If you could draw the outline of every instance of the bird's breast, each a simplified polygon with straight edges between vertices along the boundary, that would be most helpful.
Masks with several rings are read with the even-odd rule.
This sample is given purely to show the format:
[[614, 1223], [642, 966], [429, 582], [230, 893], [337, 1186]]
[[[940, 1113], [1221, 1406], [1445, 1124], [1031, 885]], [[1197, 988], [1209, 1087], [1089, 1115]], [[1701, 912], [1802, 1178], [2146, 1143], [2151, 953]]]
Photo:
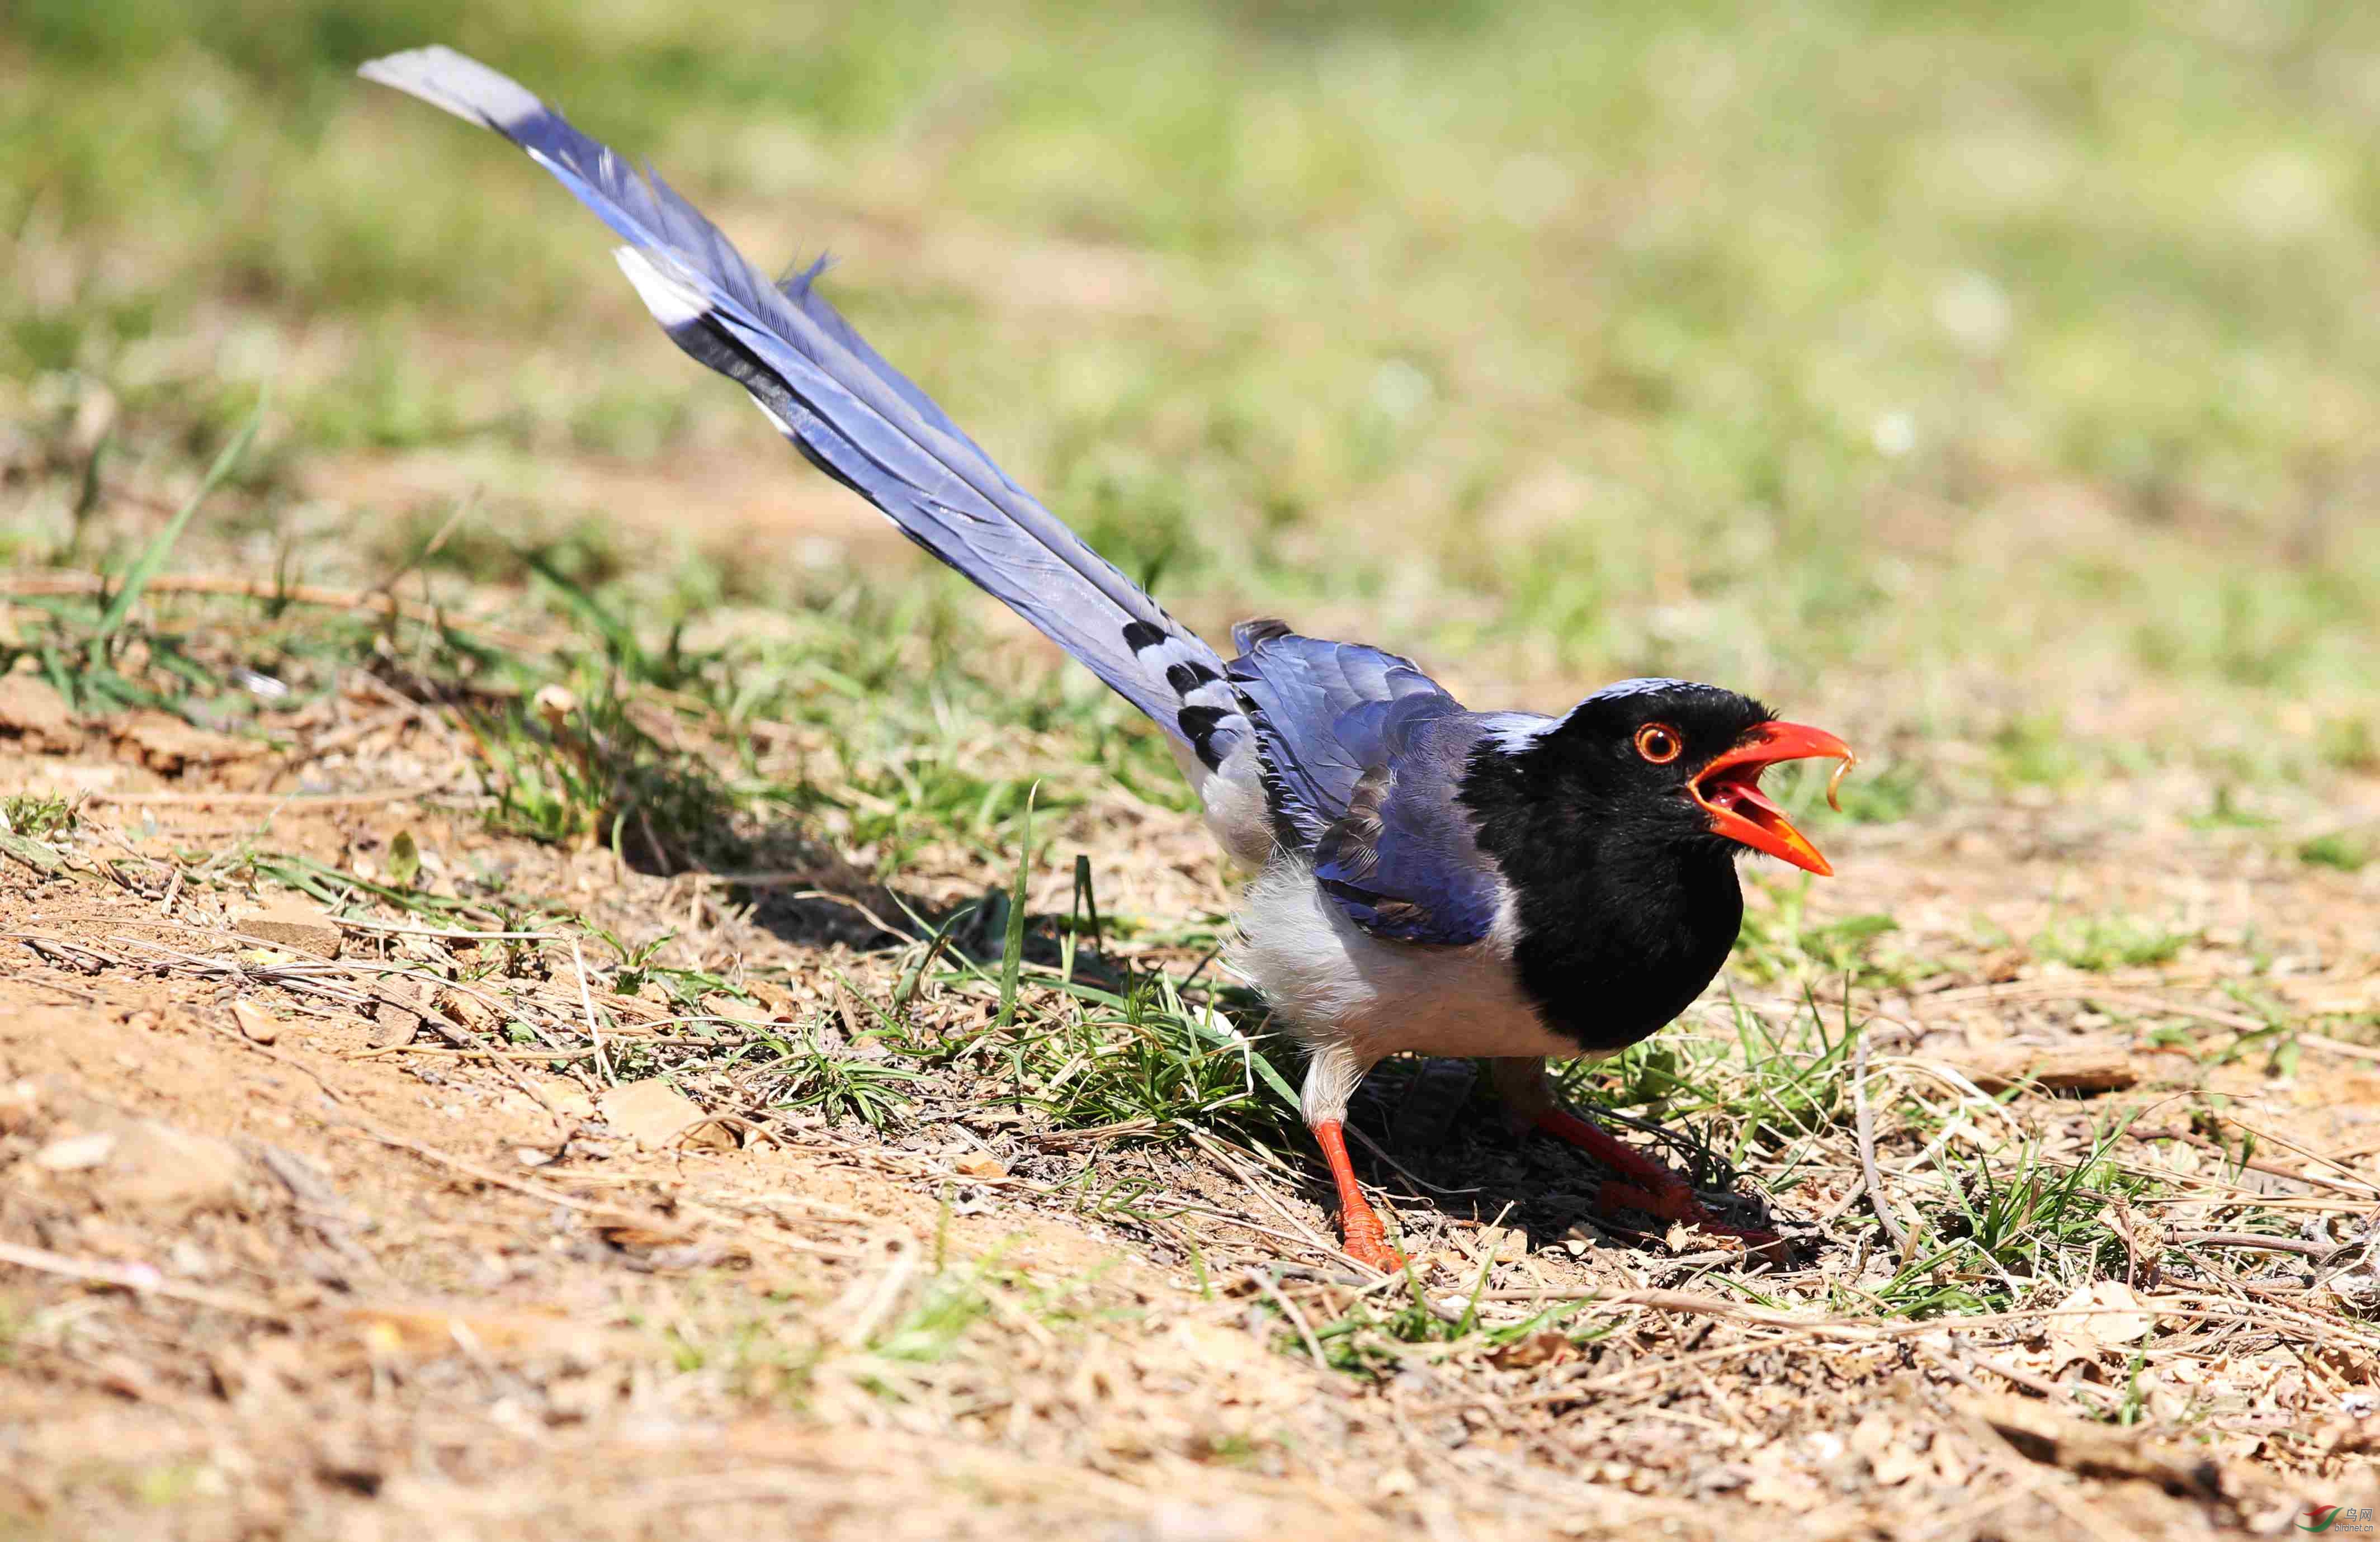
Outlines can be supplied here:
[[1263, 993], [1281, 1021], [1308, 1043], [1342, 1043], [1363, 1051], [1371, 1060], [1399, 1052], [1473, 1056], [1574, 1055], [1579, 1048], [1550, 1029], [1541, 1011], [1523, 990], [1512, 956], [1509, 912], [1483, 942], [1459, 947], [1422, 945], [1375, 937], [1362, 930], [1315, 882], [1304, 862], [1282, 858], [1259, 876], [1244, 896], [1231, 962]]
[[1609, 1053], [1641, 1040], [1677, 1017], [1699, 996], [1723, 966], [1741, 927], [1742, 899], [1730, 864], [1630, 903], [1546, 904], [1543, 896], [1524, 895], [1513, 958], [1518, 984], [1551, 1031], [1572, 1043], [1571, 1052]]

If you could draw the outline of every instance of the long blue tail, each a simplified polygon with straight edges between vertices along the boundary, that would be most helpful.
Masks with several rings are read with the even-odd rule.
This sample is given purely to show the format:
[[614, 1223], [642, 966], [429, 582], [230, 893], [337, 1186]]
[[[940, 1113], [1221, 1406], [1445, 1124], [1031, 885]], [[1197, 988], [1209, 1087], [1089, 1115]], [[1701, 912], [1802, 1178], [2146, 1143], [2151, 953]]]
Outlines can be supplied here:
[[912, 540], [1012, 608], [1153, 719], [1211, 771], [1248, 732], [1217, 653], [1016, 485], [925, 394], [881, 358], [815, 290], [818, 266], [774, 285], [743, 258], [713, 225], [650, 172], [639, 174], [513, 80], [451, 49], [430, 46], [367, 63], [358, 73], [503, 134], [547, 169], [628, 244], [615, 255], [650, 310], [682, 351], [740, 383], [807, 458], [885, 514]]

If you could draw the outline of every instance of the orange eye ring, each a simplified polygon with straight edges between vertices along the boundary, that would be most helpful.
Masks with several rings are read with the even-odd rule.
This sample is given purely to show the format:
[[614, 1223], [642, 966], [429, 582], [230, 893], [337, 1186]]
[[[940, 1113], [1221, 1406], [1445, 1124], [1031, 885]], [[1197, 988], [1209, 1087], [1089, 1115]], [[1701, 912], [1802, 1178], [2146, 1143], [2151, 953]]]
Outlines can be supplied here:
[[1641, 758], [1653, 764], [1668, 764], [1677, 759], [1682, 752], [1682, 739], [1676, 729], [1667, 724], [1656, 722], [1645, 725], [1638, 730], [1634, 737], [1634, 746]]

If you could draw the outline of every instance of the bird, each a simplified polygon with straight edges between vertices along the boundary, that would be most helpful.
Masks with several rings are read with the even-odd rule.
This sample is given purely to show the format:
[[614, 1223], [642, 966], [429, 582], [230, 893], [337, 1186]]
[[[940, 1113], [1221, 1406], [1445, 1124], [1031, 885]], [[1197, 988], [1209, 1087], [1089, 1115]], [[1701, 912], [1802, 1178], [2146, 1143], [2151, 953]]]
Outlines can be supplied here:
[[1303, 636], [1275, 618], [1234, 625], [1230, 659], [1174, 618], [1014, 480], [919, 388], [875, 352], [819, 290], [825, 260], [772, 282], [651, 169], [638, 170], [505, 74], [441, 45], [375, 58], [358, 73], [504, 136], [558, 180], [618, 237], [617, 265], [675, 346], [738, 384], [809, 463], [880, 511], [911, 540], [1016, 612], [1161, 729], [1220, 848], [1250, 874], [1237, 909], [1230, 959], [1309, 1055], [1299, 1101], [1334, 1185], [1344, 1256], [1383, 1272], [1405, 1267], [1354, 1174], [1343, 1127], [1352, 1094], [1375, 1063], [1401, 1052], [1485, 1060], [1512, 1122], [1577, 1146], [1610, 1172], [1598, 1204], [1767, 1245], [1776, 1233], [1721, 1222], [1681, 1174], [1560, 1103], [1547, 1061], [1610, 1056], [1676, 1019], [1717, 976], [1735, 944], [1744, 911], [1735, 859], [1757, 852], [1824, 877], [1831, 867], [1759, 784], [1764, 771], [1787, 760], [1836, 759], [1828, 798], [1856, 759], [1833, 733], [1785, 721], [1746, 695], [1686, 679], [1634, 678], [1597, 689], [1562, 714], [1470, 710], [1409, 659], [1362, 644]]

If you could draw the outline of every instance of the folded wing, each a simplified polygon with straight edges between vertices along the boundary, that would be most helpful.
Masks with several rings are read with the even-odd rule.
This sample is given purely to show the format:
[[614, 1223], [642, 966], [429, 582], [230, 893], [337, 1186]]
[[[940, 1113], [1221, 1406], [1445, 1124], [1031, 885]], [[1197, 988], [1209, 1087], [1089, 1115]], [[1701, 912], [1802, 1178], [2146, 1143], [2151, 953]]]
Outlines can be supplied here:
[[1490, 931], [1502, 898], [1501, 877], [1475, 843], [1471, 817], [1458, 798], [1463, 771], [1488, 725], [1406, 660], [1374, 649], [1301, 637], [1272, 625], [1254, 624], [1236, 634], [1245, 651], [1226, 672], [1247, 706], [1278, 847], [1307, 856], [1319, 886], [1366, 932], [1408, 942], [1455, 945], [1478, 941]]

